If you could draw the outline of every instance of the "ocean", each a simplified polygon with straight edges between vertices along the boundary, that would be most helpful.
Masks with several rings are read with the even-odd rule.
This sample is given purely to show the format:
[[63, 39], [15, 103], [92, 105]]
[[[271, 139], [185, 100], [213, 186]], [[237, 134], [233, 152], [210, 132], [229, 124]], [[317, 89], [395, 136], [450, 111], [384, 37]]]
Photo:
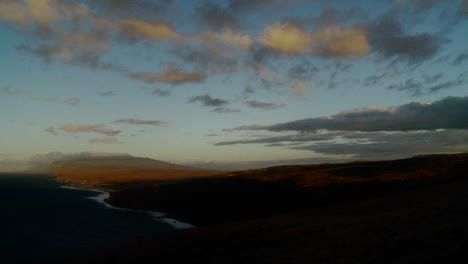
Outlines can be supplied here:
[[103, 196], [99, 192], [61, 188], [63, 184], [56, 181], [48, 175], [1, 174], [0, 180], [0, 255], [3, 263], [26, 262], [31, 262], [53, 260], [87, 253], [141, 236], [152, 235], [173, 230], [174, 227], [158, 219], [148, 212], [115, 209], [97, 201], [96, 197]]

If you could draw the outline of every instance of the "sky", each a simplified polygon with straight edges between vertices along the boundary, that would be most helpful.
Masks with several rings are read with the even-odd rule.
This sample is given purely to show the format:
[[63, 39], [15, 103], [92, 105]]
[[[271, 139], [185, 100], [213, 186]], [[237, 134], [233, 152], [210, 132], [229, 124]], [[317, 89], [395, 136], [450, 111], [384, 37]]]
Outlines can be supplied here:
[[11, 170], [29, 165], [39, 160], [54, 160], [75, 155], [101, 155], [105, 153], [122, 153], [195, 166], [231, 169], [283, 164], [402, 158], [421, 154], [468, 152], [468, 0], [192, 0], [0, 0], [0, 170]]

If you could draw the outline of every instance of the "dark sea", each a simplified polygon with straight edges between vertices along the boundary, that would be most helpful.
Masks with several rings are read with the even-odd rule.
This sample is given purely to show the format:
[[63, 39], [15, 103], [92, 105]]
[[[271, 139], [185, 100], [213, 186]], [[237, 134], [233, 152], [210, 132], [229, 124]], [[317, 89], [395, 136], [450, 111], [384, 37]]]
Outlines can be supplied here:
[[0, 174], [0, 263], [14, 263], [44, 261], [79, 255], [110, 246], [141, 236], [150, 235], [173, 230], [173, 227], [159, 220], [147, 212], [115, 209], [97, 201], [97, 197], [103, 194], [97, 192], [60, 188], [63, 184], [56, 181], [49, 175]]

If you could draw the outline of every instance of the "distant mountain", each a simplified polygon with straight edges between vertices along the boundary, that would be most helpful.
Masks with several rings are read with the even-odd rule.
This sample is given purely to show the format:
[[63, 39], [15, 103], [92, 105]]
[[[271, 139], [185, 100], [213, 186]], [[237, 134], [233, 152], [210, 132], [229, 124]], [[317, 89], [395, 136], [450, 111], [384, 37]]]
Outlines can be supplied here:
[[194, 168], [146, 158], [129, 156], [105, 156], [103, 157], [88, 157], [76, 159], [59, 161], [54, 162], [51, 166], [51, 172], [53, 176], [62, 181], [86, 183], [91, 185], [102, 184], [139, 182], [169, 180], [177, 180], [189, 178], [211, 176], [221, 173], [218, 171]]

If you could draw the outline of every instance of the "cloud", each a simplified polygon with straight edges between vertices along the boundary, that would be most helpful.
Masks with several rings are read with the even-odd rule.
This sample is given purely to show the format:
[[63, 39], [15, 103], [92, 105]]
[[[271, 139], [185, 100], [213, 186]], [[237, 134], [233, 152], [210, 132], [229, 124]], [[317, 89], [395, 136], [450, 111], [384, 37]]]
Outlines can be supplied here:
[[4, 0], [0, 2], [0, 19], [12, 24], [18, 25], [28, 29], [28, 25], [39, 32], [52, 31], [58, 26], [54, 23], [61, 20], [70, 20], [76, 17], [82, 17], [89, 16], [91, 12], [85, 5], [71, 1], [45, 0]]
[[139, 17], [137, 18], [152, 19], [159, 18], [164, 15], [172, 15], [171, 5], [173, 1], [169, 0], [131, 0], [133, 1], [125, 0], [100, 0], [98, 1], [90, 1], [89, 4], [103, 11], [106, 16], [118, 19], [118, 20]]
[[235, 109], [223, 107], [218, 107], [214, 109], [213, 108], [212, 112], [221, 113], [235, 113], [242, 112], [238, 109]]
[[128, 19], [120, 22], [115, 28], [116, 32], [118, 32], [121, 36], [129, 41], [134, 42], [142, 40], [149, 41], [157, 41], [166, 40], [178, 42], [184, 41], [187, 38], [177, 33], [171, 25], [164, 23], [152, 23], [140, 20], [134, 19]]
[[468, 116], [468, 97], [446, 97], [444, 99], [430, 103], [411, 103], [394, 107], [365, 107], [342, 112], [336, 115], [327, 117], [312, 118], [273, 125], [265, 129], [272, 131], [315, 131], [320, 129], [350, 131], [400, 131], [423, 130], [446, 129], [468, 129], [468, 124], [465, 117]]
[[288, 55], [294, 55], [306, 53], [311, 51], [311, 47], [313, 42], [311, 35], [307, 32], [302, 30], [294, 25], [287, 23], [276, 23], [266, 28], [262, 35], [260, 36], [259, 40], [262, 45], [275, 51]]
[[127, 75], [129, 77], [133, 79], [149, 83], [155, 83], [159, 82], [163, 83], [167, 83], [175, 85], [192, 82], [200, 82], [206, 79], [206, 75], [200, 72], [196, 71], [189, 72], [187, 73], [182, 71], [175, 66], [169, 66], [166, 70], [160, 73], [149, 72], [139, 73], [131, 73]]
[[102, 96], [112, 96], [116, 95], [114, 91], [108, 91], [106, 92], [100, 92], [99, 95]]
[[55, 129], [54, 127], [50, 126], [48, 128], [44, 129], [44, 131], [49, 132], [51, 134], [57, 136], [55, 135], [59, 135], [58, 134]]
[[303, 142], [320, 141], [331, 140], [335, 138], [340, 135], [342, 135], [345, 133], [302, 133], [304, 134], [287, 135], [283, 136], [265, 137], [253, 139], [247, 139], [228, 141], [219, 142], [214, 145], [221, 146], [225, 145], [246, 144], [268, 144], [284, 142]]
[[460, 53], [455, 59], [452, 64], [457, 66], [461, 65], [466, 61], [468, 60], [468, 51], [466, 52]]
[[161, 89], [159, 88], [155, 89], [154, 89], [152, 93], [154, 95], [162, 97], [166, 96], [170, 96], [171, 95], [170, 91]]
[[204, 44], [207, 49], [213, 52], [221, 53], [225, 56], [233, 53], [232, 48], [236, 49], [245, 50], [249, 49], [253, 43], [253, 42], [249, 36], [234, 32], [231, 30], [224, 30], [221, 32], [211, 32], [203, 33], [198, 37]]
[[435, 76], [426, 77], [425, 83], [420, 82], [413, 79], [409, 79], [403, 83], [398, 84], [394, 84], [387, 87], [387, 89], [392, 90], [403, 91], [408, 93], [412, 96], [418, 96], [435, 93], [441, 90], [448, 89], [460, 86], [466, 82], [461, 78], [444, 82], [434, 83], [443, 78], [443, 75], [433, 75]]
[[468, 130], [445, 130], [443, 131], [411, 132], [383, 133], [365, 133], [361, 135], [363, 141], [359, 142], [348, 142], [344, 143], [330, 142], [305, 146], [292, 147], [292, 149], [301, 150], [308, 150], [327, 155], [353, 155], [353, 158], [368, 159], [390, 159], [407, 157], [421, 154], [444, 153], [456, 153], [468, 151]]
[[79, 97], [72, 97], [74, 98], [69, 98], [62, 101], [60, 102], [62, 103], [74, 106], [78, 104], [81, 100]]
[[254, 124], [252, 125], [246, 125], [233, 128], [228, 128], [221, 130], [225, 132], [242, 131], [258, 130], [262, 130], [267, 128], [268, 127], [264, 125]]
[[387, 58], [396, 57], [410, 63], [418, 63], [433, 57], [440, 49], [442, 44], [442, 39], [429, 33], [421, 33], [409, 34], [404, 31], [403, 27], [398, 19], [396, 12], [392, 11], [391, 10], [377, 20], [374, 24], [370, 25], [367, 31], [370, 43], [373, 49], [380, 53]]
[[94, 144], [99, 143], [110, 144], [114, 144], [119, 143], [117, 139], [118, 138], [112, 137], [107, 137], [103, 138], [95, 138], [89, 139], [89, 143]]
[[272, 103], [262, 102], [254, 100], [244, 102], [249, 106], [255, 108], [261, 108], [259, 109], [269, 110], [281, 108], [285, 107], [289, 104], [286, 102], [276, 103]]
[[6, 94], [12, 95], [17, 94], [22, 94], [27, 93], [26, 91], [16, 90], [14, 90], [7, 86], [0, 86], [0, 92], [2, 92]]
[[225, 100], [218, 98], [214, 98], [208, 95], [202, 95], [200, 96], [195, 96], [190, 98], [189, 101], [190, 102], [192, 103], [197, 102], [201, 102], [204, 106], [213, 107], [219, 107], [228, 104], [229, 102]]
[[294, 80], [290, 85], [295, 95], [301, 98], [306, 98], [306, 92], [307, 88], [311, 86], [312, 82], [313, 81], [308, 81]]
[[287, 22], [285, 23], [276, 23], [266, 28], [259, 40], [262, 45], [270, 49], [285, 55], [297, 55], [310, 53], [321, 56], [343, 59], [349, 59], [359, 57], [366, 57], [370, 49], [365, 30], [353, 26], [342, 28], [335, 26], [328, 26], [323, 28], [316, 32], [312, 33], [305, 31], [293, 24]]
[[118, 134], [121, 132], [118, 130], [114, 130], [106, 128], [105, 126], [100, 124], [96, 125], [74, 125], [69, 123], [60, 127], [59, 129], [67, 133], [86, 133], [93, 132], [103, 134], [110, 136], [113, 136]]
[[116, 123], [125, 123], [135, 125], [147, 125], [162, 126], [167, 125], [168, 122], [159, 120], [144, 120], [132, 118], [123, 118], [125, 119], [120, 119], [113, 121]]

